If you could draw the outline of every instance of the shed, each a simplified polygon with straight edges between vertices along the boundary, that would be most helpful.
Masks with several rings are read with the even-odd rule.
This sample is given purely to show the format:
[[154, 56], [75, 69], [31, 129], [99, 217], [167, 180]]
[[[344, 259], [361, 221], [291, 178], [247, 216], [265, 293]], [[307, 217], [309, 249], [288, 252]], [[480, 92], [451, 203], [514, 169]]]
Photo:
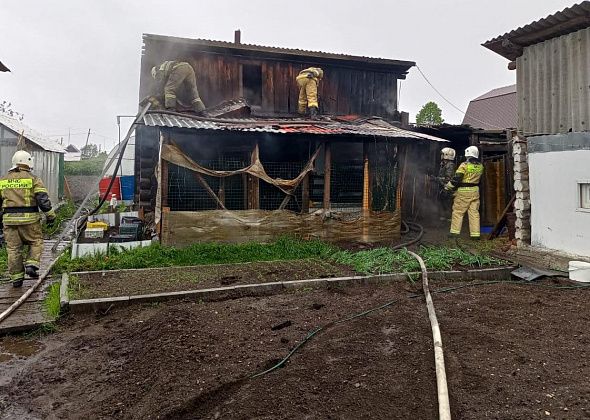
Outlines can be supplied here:
[[514, 136], [514, 187], [516, 191], [515, 211], [518, 244], [538, 246], [590, 257], [590, 146], [590, 1], [584, 1], [487, 41], [484, 46], [513, 62], [509, 66], [517, 71], [518, 135]]
[[65, 148], [65, 152], [66, 151], [64, 160], [67, 162], [76, 161], [80, 161], [81, 159], [81, 150], [76, 146], [72, 144], [70, 144]]
[[517, 93], [516, 84], [503, 87], [496, 88], [470, 101], [462, 123], [477, 129], [492, 130], [502, 130], [516, 128], [517, 124]]
[[11, 160], [13, 155], [17, 150], [17, 144], [21, 135], [25, 150], [32, 154], [34, 161], [34, 173], [38, 176], [42, 178], [48, 190], [50, 198], [53, 204], [57, 204], [63, 195], [64, 183], [64, 161], [65, 149], [56, 142], [45, 137], [18, 120], [4, 115], [0, 115], [0, 173], [5, 174], [12, 166]]

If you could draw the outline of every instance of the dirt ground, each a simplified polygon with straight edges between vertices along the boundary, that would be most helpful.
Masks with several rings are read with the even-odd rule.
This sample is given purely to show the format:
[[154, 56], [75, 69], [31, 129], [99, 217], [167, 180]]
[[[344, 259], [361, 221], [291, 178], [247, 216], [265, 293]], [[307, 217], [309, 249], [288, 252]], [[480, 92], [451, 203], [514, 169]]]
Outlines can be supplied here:
[[305, 260], [258, 262], [239, 264], [209, 265], [190, 267], [171, 267], [159, 269], [144, 270], [114, 271], [101, 273], [75, 274], [71, 275], [71, 283], [70, 287], [74, 299], [85, 299], [118, 296], [139, 295], [144, 294], [202, 289], [242, 284], [263, 283], [290, 280], [296, 280], [337, 277], [355, 275], [355, 271], [346, 266], [322, 260], [311, 259]]
[[[431, 333], [423, 299], [407, 299], [411, 285], [400, 283], [394, 285], [306, 291], [273, 296], [207, 303], [183, 302], [123, 308], [102, 317], [91, 316], [62, 319], [57, 333], [37, 338], [0, 338], [0, 418], [187, 419], [246, 418], [269, 419], [431, 419], [438, 418]], [[504, 284], [469, 288], [433, 295], [443, 336], [453, 419], [527, 419], [542, 418], [575, 419], [590, 418], [590, 339], [587, 330], [590, 320], [590, 290], [560, 290]], [[401, 301], [381, 311], [326, 329], [301, 348], [284, 367], [254, 380], [247, 377], [273, 365], [317, 326], [397, 298]], [[432, 290], [448, 285], [434, 283]]]

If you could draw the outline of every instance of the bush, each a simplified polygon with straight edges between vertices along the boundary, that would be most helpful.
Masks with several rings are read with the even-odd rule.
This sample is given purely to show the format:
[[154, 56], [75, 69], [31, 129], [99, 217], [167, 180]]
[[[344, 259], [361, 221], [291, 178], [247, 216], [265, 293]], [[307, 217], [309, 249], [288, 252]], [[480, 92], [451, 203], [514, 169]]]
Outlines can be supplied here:
[[64, 163], [64, 172], [65, 176], [88, 175], [94, 175], [98, 176], [102, 174], [103, 168], [107, 158], [107, 153], [102, 153], [96, 157], [84, 160]]

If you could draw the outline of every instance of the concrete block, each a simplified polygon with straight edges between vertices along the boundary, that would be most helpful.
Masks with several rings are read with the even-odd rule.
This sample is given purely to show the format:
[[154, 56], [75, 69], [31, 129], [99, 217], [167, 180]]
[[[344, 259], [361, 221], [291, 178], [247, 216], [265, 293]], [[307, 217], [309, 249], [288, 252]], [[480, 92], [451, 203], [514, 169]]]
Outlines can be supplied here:
[[530, 200], [530, 192], [528, 191], [519, 191], [517, 192], [516, 193], [516, 199], [521, 200]]
[[514, 190], [518, 192], [521, 191], [519, 192], [529, 191], [529, 182], [527, 181], [519, 181], [515, 180], [514, 185]]
[[517, 210], [530, 210], [531, 206], [530, 200], [517, 200], [519, 199], [515, 200], [514, 208]]
[[530, 210], [515, 210], [515, 212], [517, 219], [521, 219], [530, 218]]
[[528, 181], [529, 179], [529, 173], [528, 171], [524, 171], [522, 172], [515, 172], [514, 175], [514, 180], [517, 181]]
[[515, 160], [513, 168], [515, 173], [518, 172], [528, 172], [529, 170], [529, 168], [528, 161], [520, 161], [516, 162]]
[[528, 162], [528, 159], [526, 155], [522, 154], [519, 154], [514, 156], [514, 162]]
[[531, 234], [530, 236], [530, 231], [525, 229], [516, 229], [515, 236], [515, 237], [517, 240], [528, 241], [530, 242]]
[[526, 218], [524, 219], [517, 219], [515, 222], [515, 227], [520, 230], [529, 230], [531, 226], [530, 223], [530, 218]]
[[513, 155], [522, 154], [526, 154], [527, 152], [527, 144], [525, 143], [515, 143], [513, 146]]

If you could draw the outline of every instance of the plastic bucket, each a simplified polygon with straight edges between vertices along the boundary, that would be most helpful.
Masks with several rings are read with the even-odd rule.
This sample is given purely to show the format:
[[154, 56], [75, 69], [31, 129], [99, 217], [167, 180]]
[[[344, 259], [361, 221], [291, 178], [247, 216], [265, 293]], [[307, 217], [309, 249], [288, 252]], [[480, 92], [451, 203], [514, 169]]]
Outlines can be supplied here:
[[121, 191], [121, 195], [123, 200], [128, 200], [132, 201], [134, 198], [135, 177], [132, 175], [128, 176], [120, 176]]
[[569, 261], [569, 276], [570, 280], [581, 282], [590, 283], [590, 263], [581, 261]]
[[[111, 177], [106, 177], [99, 181], [99, 194], [101, 199], [103, 198], [106, 192], [111, 181]], [[111, 197], [114, 193], [120, 200], [121, 196], [121, 192], [120, 179], [117, 177], [114, 182], [110, 192], [109, 193], [107, 199], [108, 201]]]

